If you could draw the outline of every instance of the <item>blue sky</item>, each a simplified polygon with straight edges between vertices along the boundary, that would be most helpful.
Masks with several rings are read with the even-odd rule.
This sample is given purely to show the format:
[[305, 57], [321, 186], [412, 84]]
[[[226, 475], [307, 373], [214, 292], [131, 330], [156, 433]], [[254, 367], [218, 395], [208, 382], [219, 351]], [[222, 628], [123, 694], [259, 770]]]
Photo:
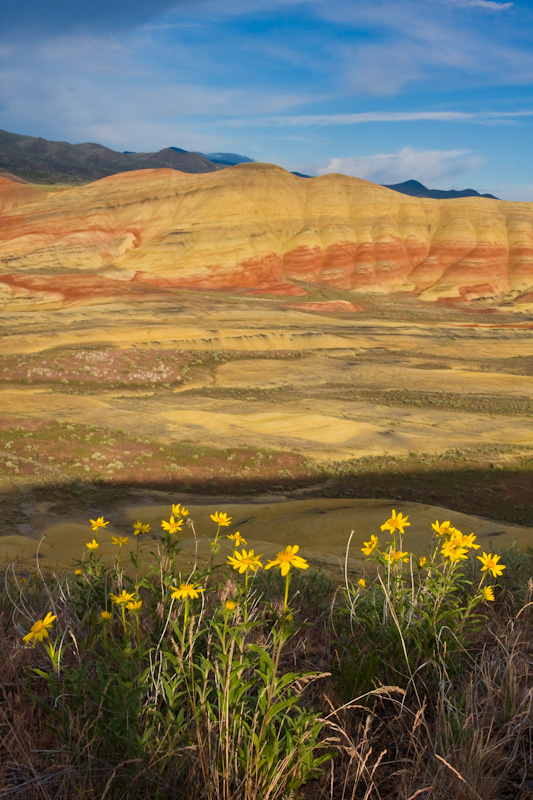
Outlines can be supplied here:
[[154, 151], [170, 145], [207, 152], [230, 151], [313, 175], [339, 171], [381, 183], [393, 183], [413, 178], [435, 188], [474, 188], [506, 199], [533, 200], [533, 0], [213, 0], [4, 0], [0, 8], [0, 127], [13, 132], [72, 142], [96, 141], [118, 150]]

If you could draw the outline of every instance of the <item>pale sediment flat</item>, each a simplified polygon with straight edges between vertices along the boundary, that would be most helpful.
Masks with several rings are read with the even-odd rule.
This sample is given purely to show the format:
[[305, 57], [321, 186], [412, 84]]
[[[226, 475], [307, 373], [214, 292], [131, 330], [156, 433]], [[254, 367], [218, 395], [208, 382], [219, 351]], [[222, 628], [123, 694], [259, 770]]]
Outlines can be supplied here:
[[171, 399], [164, 397], [143, 397], [106, 394], [90, 396], [61, 395], [45, 389], [37, 391], [2, 389], [0, 393], [0, 413], [20, 409], [26, 414], [43, 419], [49, 418], [75, 424], [97, 425], [123, 429], [132, 434], [147, 436], [161, 443], [183, 441], [226, 448], [237, 447], [271, 448], [304, 454], [320, 461], [340, 461], [370, 455], [401, 455], [411, 451], [430, 453], [446, 452], [455, 442], [462, 447], [475, 447], [485, 444], [512, 444], [533, 449], [533, 425], [530, 417], [493, 415], [381, 405], [362, 401], [347, 402], [312, 398], [297, 399], [289, 402], [253, 402], [241, 400], [194, 397], [194, 403], [185, 395], [173, 395]]
[[[209, 558], [209, 542], [213, 540], [218, 526], [209, 518], [216, 510], [223, 510], [233, 519], [230, 527], [221, 529], [220, 537], [222, 548], [219, 563], [232, 553], [232, 546], [226, 535], [238, 530], [247, 542], [246, 547], [263, 556], [263, 564], [288, 545], [299, 545], [301, 554], [314, 567], [324, 569], [341, 580], [348, 543], [353, 530], [348, 556], [349, 571], [357, 574], [372, 573], [374, 568], [361, 552], [362, 544], [376, 534], [383, 546], [390, 537], [379, 529], [389, 517], [395, 503], [391, 500], [314, 499], [296, 500], [276, 499], [269, 502], [231, 501], [222, 502], [216, 498], [201, 502], [180, 498], [189, 510], [196, 534], [196, 541], [190, 525], [184, 524], [182, 533], [177, 534], [181, 546], [180, 565], [185, 573], [197, 554], [201, 565]], [[411, 527], [405, 527], [403, 548], [419, 556], [431, 554], [435, 546], [431, 524], [448, 519], [465, 534], [475, 533], [480, 549], [476, 554], [498, 551], [516, 542], [519, 547], [525, 547], [533, 540], [533, 528], [508, 525], [457, 512], [452, 513], [441, 507], [404, 501], [401, 512], [409, 517]], [[76, 520], [66, 522], [43, 517], [30, 536], [11, 535], [2, 537], [0, 555], [2, 563], [12, 559], [30, 566], [39, 547], [40, 567], [54, 570], [73, 569], [81, 559], [87, 560], [86, 544], [93, 536], [89, 523], [78, 514]], [[155, 501], [148, 504], [118, 504], [107, 513], [102, 509], [105, 519], [112, 519], [111, 524], [98, 534], [100, 546], [97, 554], [110, 564], [117, 555], [117, 547], [111, 543], [111, 536], [131, 535], [122, 553], [122, 563], [129, 564], [128, 550], [135, 551], [138, 539], [131, 534], [131, 524], [137, 520], [150, 523], [155, 536], [162, 534], [161, 519], [168, 519], [175, 496], [168, 495], [166, 503], [162, 492], [151, 498], [147, 492], [146, 499]], [[150, 534], [141, 538], [142, 551], [150, 562], [149, 552], [157, 546]]]
[[[462, 362], [454, 368], [443, 368], [437, 365], [431, 369], [418, 369], [416, 362], [405, 365], [360, 362], [354, 352], [351, 356], [332, 354], [310, 355], [290, 364], [264, 359], [258, 359], [252, 362], [233, 362], [216, 367], [216, 377], [207, 378], [206, 385], [224, 386], [238, 388], [268, 388], [274, 386], [308, 386], [344, 382], [358, 388], [378, 388], [393, 392], [400, 389], [427, 392], [445, 392], [533, 397], [533, 376], [528, 376], [469, 370], [467, 363]], [[423, 363], [425, 359], [419, 358], [418, 363]], [[200, 385], [198, 378], [196, 384]]]
[[[533, 424], [527, 404], [533, 397], [533, 362], [516, 366], [516, 357], [533, 358], [533, 331], [514, 318], [515, 325], [473, 324], [430, 317], [415, 321], [304, 313], [267, 300], [204, 301], [188, 298], [177, 299], [175, 304], [114, 304], [67, 308], [58, 311], [0, 312], [0, 356], [24, 356], [36, 353], [51, 359], [56, 352], [93, 348], [109, 348], [230, 353], [219, 361], [193, 365], [185, 381], [168, 386], [110, 387], [103, 384], [21, 384], [0, 373], [0, 416], [11, 418], [14, 426], [33, 418], [124, 431], [159, 444], [186, 443], [217, 448], [264, 448], [301, 455], [323, 465], [371, 456], [401, 457], [409, 453], [443, 454], [453, 448], [507, 448], [533, 452]], [[271, 555], [277, 546], [294, 543], [311, 548], [319, 560], [338, 559], [354, 522], [350, 522], [357, 509], [361, 542], [388, 516], [392, 501], [321, 500], [297, 513], [288, 502], [279, 504], [253, 505], [255, 521], [248, 530], [258, 550]], [[52, 524], [41, 549], [46, 559], [65, 565], [81, 555], [89, 531], [81, 519]], [[4, 531], [1, 551], [10, 556], [36, 546], [30, 530], [24, 538], [14, 529]], [[532, 528], [514, 530], [510, 532], [504, 542], [533, 543]], [[433, 407], [426, 401], [429, 394], [452, 397], [456, 405]], [[449, 517], [451, 513], [428, 505], [423, 517], [426, 530], [429, 517]], [[203, 530], [211, 503], [205, 502], [194, 509]], [[462, 407], [473, 399], [487, 401], [486, 410]], [[386, 402], [399, 392], [413, 393], [399, 404]], [[509, 404], [502, 413], [492, 412], [491, 402]], [[363, 391], [376, 392], [376, 400], [356, 393]], [[292, 357], [276, 356], [276, 350], [292, 351]], [[42, 459], [52, 479], [54, 467]], [[409, 503], [403, 502], [401, 511], [408, 514]], [[465, 526], [475, 531], [479, 521]], [[239, 514], [249, 512], [239, 503]], [[11, 457], [7, 449], [0, 458]], [[253, 357], [239, 358], [248, 351]]]
[[[297, 350], [333, 350], [345, 347], [365, 350], [380, 346], [403, 352], [427, 347], [440, 355], [465, 356], [465, 344], [471, 357], [507, 357], [517, 355], [517, 346], [521, 355], [533, 355], [533, 330], [518, 323], [504, 327], [477, 323], [475, 327], [468, 323], [440, 321], [436, 310], [435, 317], [427, 322], [407, 322], [383, 319], [361, 321], [356, 315], [332, 317], [301, 312], [293, 309], [273, 307], [263, 299], [247, 304], [240, 298], [238, 304], [216, 302], [206, 311], [205, 304], [187, 299], [175, 304], [136, 306], [119, 303], [87, 307], [71, 307], [49, 312], [37, 311], [26, 312], [0, 311], [0, 329], [6, 333], [0, 340], [0, 354], [39, 352], [54, 347], [110, 345], [120, 347], [149, 347], [170, 345], [177, 348], [205, 350], [221, 349], [252, 350], [292, 349]], [[391, 304], [391, 317], [395, 309]]]

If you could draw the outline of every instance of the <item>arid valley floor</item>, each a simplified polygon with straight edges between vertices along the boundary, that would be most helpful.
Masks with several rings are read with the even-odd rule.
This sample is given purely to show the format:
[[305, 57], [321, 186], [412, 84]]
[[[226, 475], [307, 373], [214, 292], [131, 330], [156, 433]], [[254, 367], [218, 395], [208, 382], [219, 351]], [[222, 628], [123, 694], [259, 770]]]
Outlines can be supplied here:
[[[40, 555], [49, 567], [70, 567], [80, 558], [90, 529], [87, 519], [102, 515], [111, 520], [110, 531], [128, 535], [136, 518], [151, 523], [155, 532], [173, 502], [183, 501], [191, 510], [202, 549], [213, 533], [209, 515], [216, 508], [230, 512], [238, 529], [257, 550], [271, 556], [280, 546], [297, 542], [315, 566], [335, 567], [342, 558], [350, 530], [355, 530], [352, 550], [356, 572], [361, 543], [386, 520], [392, 507], [411, 515], [410, 547], [421, 552], [429, 546], [432, 521], [443, 518], [497, 546], [533, 545], [530, 508], [533, 455], [533, 315], [480, 308], [463, 308], [376, 295], [352, 296], [365, 310], [352, 313], [298, 310], [300, 299], [173, 290], [152, 299], [66, 307], [60, 310], [0, 311], [0, 432], [2, 536], [0, 549], [3, 559], [32, 557], [44, 532]], [[185, 532], [184, 558], [192, 551], [192, 533]], [[333, 298], [317, 289], [314, 299], [322, 303]]]

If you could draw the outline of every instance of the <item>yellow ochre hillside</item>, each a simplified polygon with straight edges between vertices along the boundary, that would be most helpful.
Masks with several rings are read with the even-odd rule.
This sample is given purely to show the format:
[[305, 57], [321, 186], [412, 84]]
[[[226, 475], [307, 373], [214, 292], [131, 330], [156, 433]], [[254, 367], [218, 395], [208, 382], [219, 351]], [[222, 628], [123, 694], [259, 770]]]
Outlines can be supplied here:
[[43, 305], [52, 307], [145, 293], [171, 288], [235, 290], [288, 295], [306, 294], [302, 284], [356, 291], [413, 293], [424, 300], [453, 300], [467, 303], [480, 298], [525, 304], [533, 301], [533, 204], [475, 198], [444, 200], [411, 198], [360, 179], [337, 174], [310, 179], [300, 178], [276, 166], [252, 163], [206, 174], [188, 174], [169, 169], [144, 170], [118, 174], [80, 187], [47, 190], [0, 177], [0, 308]]

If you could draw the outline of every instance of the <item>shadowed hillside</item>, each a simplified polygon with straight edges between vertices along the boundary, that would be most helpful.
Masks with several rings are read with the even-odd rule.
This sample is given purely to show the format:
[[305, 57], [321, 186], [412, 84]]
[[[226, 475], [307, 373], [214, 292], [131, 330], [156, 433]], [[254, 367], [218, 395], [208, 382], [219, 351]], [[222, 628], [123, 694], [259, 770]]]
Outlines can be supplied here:
[[116, 173], [149, 168], [171, 168], [193, 173], [209, 172], [222, 168], [224, 162], [215, 163], [201, 153], [193, 153], [172, 146], [155, 153], [118, 152], [96, 143], [71, 144], [67, 142], [50, 141], [41, 137], [33, 137], [0, 130], [0, 173], [12, 173], [22, 178], [42, 183], [56, 184], [60, 183], [79, 184], [97, 180]]

